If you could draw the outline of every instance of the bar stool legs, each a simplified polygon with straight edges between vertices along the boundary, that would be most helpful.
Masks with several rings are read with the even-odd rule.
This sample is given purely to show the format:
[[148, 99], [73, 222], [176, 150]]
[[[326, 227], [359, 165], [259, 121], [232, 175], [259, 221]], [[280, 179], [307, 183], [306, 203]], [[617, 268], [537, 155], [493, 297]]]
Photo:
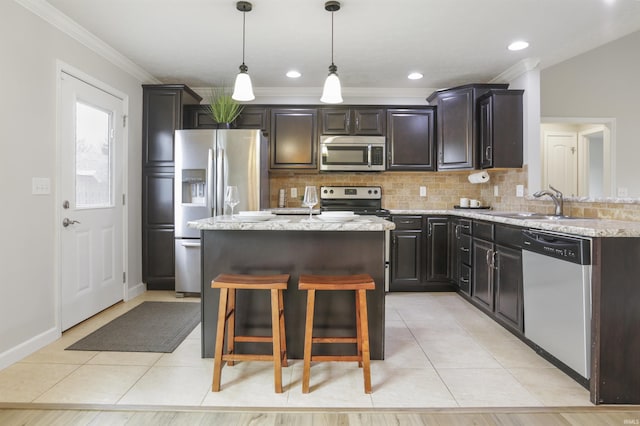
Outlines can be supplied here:
[[[302, 388], [302, 393], [310, 393], [310, 369], [312, 361], [357, 361], [359, 367], [363, 367], [364, 389], [365, 393], [371, 393], [370, 353], [366, 291], [375, 289], [375, 283], [369, 274], [361, 274], [359, 275], [335, 276], [301, 275], [299, 281], [299, 290], [307, 290], [307, 303], [305, 327], [304, 358]], [[313, 326], [315, 306], [315, 290], [355, 290], [356, 337], [313, 337]], [[313, 343], [355, 343], [357, 352], [356, 356], [343, 355], [313, 356], [312, 351]]]
[[[276, 393], [282, 393], [282, 366], [288, 366], [287, 359], [283, 293], [287, 286], [289, 278], [288, 274], [263, 276], [254, 275], [220, 274], [212, 281], [212, 288], [220, 288], [220, 295], [216, 333], [216, 340], [214, 354], [214, 367], [212, 387], [212, 392], [218, 392], [220, 387], [222, 367], [225, 360], [229, 366], [233, 366], [235, 361], [247, 361], [251, 360], [266, 361], [273, 361], [274, 367], [274, 384]], [[272, 336], [240, 336], [235, 334], [235, 293], [236, 289], [257, 290], [269, 290], [271, 298], [271, 312]], [[237, 354], [235, 350], [235, 342], [272, 342], [273, 351], [271, 355]], [[225, 334], [227, 339], [227, 354], [223, 353]]]

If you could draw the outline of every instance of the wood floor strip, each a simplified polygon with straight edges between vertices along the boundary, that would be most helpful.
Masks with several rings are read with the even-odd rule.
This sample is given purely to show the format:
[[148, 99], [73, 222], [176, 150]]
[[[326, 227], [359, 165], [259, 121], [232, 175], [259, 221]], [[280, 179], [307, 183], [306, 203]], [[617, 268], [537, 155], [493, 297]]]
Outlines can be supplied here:
[[144, 409], [125, 410], [120, 407], [112, 409], [42, 408], [0, 408], [0, 425], [6, 426], [75, 425], [81, 426], [120, 425], [132, 426], [153, 425], [224, 425], [231, 424], [239, 426], [272, 425], [294, 426], [306, 424], [334, 426], [421, 425], [533, 426], [600, 425], [640, 425], [640, 406], [614, 407], [596, 407], [520, 408], [499, 409], [489, 408], [439, 409], [373, 410], [337, 409], [248, 409], [186, 409], [182, 410]]

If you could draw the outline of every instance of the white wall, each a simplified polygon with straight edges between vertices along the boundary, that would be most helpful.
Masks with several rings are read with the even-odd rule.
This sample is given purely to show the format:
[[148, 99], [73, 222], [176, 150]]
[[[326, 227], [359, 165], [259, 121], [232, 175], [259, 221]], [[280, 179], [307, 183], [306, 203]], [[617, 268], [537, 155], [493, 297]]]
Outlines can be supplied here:
[[637, 160], [640, 156], [640, 63], [640, 31], [629, 35], [551, 67], [541, 70], [541, 116], [546, 117], [598, 117], [615, 119], [615, 178], [617, 187], [627, 187], [631, 197], [640, 197], [640, 174], [637, 167]]
[[60, 60], [128, 95], [130, 116], [128, 130], [128, 187], [127, 225], [128, 279], [129, 289], [141, 286], [141, 183], [141, 123], [142, 97], [141, 82], [53, 27], [15, 2], [4, 0], [0, 2], [0, 50], [2, 57], [0, 74], [3, 85], [0, 107], [0, 128], [2, 132], [0, 162], [0, 233], [2, 240], [0, 247], [0, 369], [58, 337], [56, 302], [58, 291], [55, 285], [56, 257], [55, 193], [37, 196], [31, 195], [31, 177], [46, 177], [51, 179], [53, 191], [56, 186], [56, 61]]

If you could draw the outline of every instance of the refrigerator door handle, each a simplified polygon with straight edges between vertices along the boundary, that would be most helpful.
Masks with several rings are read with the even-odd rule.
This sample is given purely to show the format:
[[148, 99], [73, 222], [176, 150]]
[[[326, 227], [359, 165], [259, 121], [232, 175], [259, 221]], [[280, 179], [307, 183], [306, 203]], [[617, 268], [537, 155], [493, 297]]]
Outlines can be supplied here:
[[209, 148], [208, 151], [208, 158], [206, 174], [206, 185], [207, 189], [206, 200], [206, 207], [208, 212], [213, 216], [215, 216], [216, 204], [214, 188], [215, 182], [214, 169], [213, 171], [214, 166], [213, 149]]
[[224, 179], [225, 175], [224, 156], [224, 150], [219, 146], [217, 150], [216, 173], [216, 181], [217, 191], [216, 189], [217, 199], [216, 214], [224, 215], [224, 207], [225, 185]]

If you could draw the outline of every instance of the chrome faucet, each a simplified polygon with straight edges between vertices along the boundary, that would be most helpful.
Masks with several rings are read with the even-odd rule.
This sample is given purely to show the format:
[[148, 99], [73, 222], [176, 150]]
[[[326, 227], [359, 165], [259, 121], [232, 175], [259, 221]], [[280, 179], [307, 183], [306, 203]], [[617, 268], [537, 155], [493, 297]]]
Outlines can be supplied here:
[[537, 198], [547, 195], [552, 199], [555, 205], [555, 216], [563, 216], [563, 195], [560, 191], [553, 187], [554, 186], [549, 185], [549, 187], [553, 192], [546, 190], [540, 190], [532, 195]]

